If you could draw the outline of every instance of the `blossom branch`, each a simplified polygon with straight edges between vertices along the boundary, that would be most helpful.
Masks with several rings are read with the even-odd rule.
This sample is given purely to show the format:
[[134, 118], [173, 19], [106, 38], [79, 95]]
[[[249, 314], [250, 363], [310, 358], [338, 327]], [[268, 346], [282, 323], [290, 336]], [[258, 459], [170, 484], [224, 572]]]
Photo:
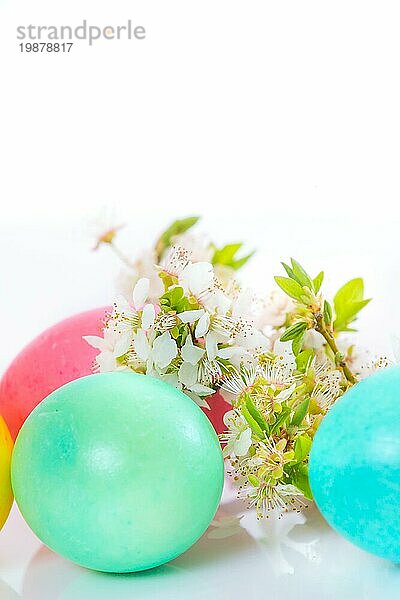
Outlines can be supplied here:
[[324, 321], [323, 315], [321, 313], [317, 313], [315, 316], [316, 325], [315, 330], [323, 336], [327, 344], [334, 354], [336, 364], [342, 371], [348, 383], [351, 385], [355, 384], [357, 380], [349, 368], [343, 355], [338, 348], [334, 337], [333, 332], [331, 327], [327, 327]]

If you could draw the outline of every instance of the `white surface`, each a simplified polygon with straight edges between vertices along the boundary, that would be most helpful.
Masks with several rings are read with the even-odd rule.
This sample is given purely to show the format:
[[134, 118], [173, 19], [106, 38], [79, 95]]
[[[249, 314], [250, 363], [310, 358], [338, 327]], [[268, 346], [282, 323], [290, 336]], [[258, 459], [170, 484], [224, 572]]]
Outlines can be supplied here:
[[181, 600], [194, 599], [223, 600], [227, 598], [257, 600], [394, 600], [399, 597], [400, 583], [400, 571], [398, 567], [362, 552], [338, 536], [326, 525], [315, 508], [311, 508], [302, 515], [291, 513], [278, 520], [276, 516], [259, 523], [252, 513], [243, 510], [243, 506], [231, 494], [227, 494], [219, 512], [220, 517], [235, 514], [244, 514], [241, 531], [234, 537], [218, 540], [208, 538], [206, 533], [197, 544], [179, 558], [160, 568], [132, 575], [111, 575], [87, 571], [58, 556], [40, 544], [24, 523], [15, 508], [0, 539], [0, 600], [101, 600], [137, 598], [141, 600]]
[[[367, 295], [375, 297], [360, 319], [361, 339], [378, 351], [390, 353], [390, 335], [400, 332], [400, 274], [398, 245], [400, 182], [398, 175], [400, 127], [398, 1], [306, 1], [170, 0], [68, 0], [0, 0], [1, 97], [0, 178], [0, 257], [1, 371], [27, 341], [56, 320], [82, 309], [111, 302], [116, 263], [105, 250], [93, 255], [84, 225], [105, 205], [114, 205], [130, 227], [122, 236], [132, 253], [149, 244], [172, 218], [192, 213], [205, 214], [202, 228], [220, 243], [240, 239], [261, 250], [244, 274], [244, 279], [267, 291], [281, 260], [293, 255], [312, 271], [327, 270], [327, 289], [332, 291], [351, 276], [365, 276]], [[19, 598], [40, 600], [152, 598], [221, 598], [393, 599], [400, 596], [399, 569], [363, 553], [334, 534], [312, 510], [306, 524], [293, 527], [293, 517], [261, 528], [246, 517], [247, 529], [237, 538], [215, 541], [205, 538], [184, 556], [156, 572], [120, 578], [85, 572], [42, 548], [15, 512], [0, 536], [0, 576], [17, 594], [0, 589], [0, 600]], [[79, 44], [70, 55], [20, 55], [14, 29], [25, 24], [79, 24], [84, 18], [96, 24], [123, 23], [129, 18], [146, 26], [149, 37], [142, 43], [104, 42], [90, 48]], [[228, 502], [223, 511], [234, 512], [239, 508]], [[290, 530], [288, 545], [281, 530]]]

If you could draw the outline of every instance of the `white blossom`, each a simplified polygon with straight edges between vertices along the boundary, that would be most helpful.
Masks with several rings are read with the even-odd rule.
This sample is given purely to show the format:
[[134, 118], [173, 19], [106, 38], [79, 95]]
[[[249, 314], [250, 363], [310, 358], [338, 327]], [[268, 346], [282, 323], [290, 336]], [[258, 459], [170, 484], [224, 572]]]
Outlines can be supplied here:
[[225, 457], [232, 455], [239, 457], [245, 456], [247, 453], [251, 445], [251, 437], [252, 435], [251, 430], [246, 420], [243, 416], [238, 414], [234, 409], [225, 413], [223, 420], [228, 429], [227, 433], [221, 438], [226, 444], [223, 453]]
[[140, 359], [147, 363], [147, 372], [150, 374], [154, 367], [159, 371], [166, 368], [177, 355], [177, 345], [175, 341], [171, 336], [169, 332], [165, 332], [161, 335], [155, 338], [153, 342], [151, 343], [143, 329], [139, 329], [134, 338], [134, 342], [135, 350]]
[[289, 297], [280, 290], [273, 290], [264, 302], [256, 325], [262, 330], [270, 326], [273, 327], [282, 327], [286, 320], [287, 315], [293, 308], [293, 302]]
[[100, 350], [100, 352], [96, 357], [96, 371], [105, 372], [119, 370], [121, 367], [117, 361], [118, 358], [127, 352], [130, 344], [130, 336], [125, 335], [120, 335], [110, 328], [105, 328], [104, 333], [104, 337], [90, 335], [88, 336], [83, 336], [83, 339], [94, 348]]

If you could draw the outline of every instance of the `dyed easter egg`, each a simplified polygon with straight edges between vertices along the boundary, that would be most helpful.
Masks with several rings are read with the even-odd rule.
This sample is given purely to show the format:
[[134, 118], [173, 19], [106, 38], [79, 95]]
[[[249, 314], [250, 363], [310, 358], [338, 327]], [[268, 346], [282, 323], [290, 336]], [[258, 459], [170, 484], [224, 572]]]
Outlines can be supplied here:
[[379, 372], [355, 385], [336, 403], [324, 419], [317, 432], [311, 450], [309, 467], [311, 488], [318, 507], [330, 525], [352, 542], [367, 551], [395, 562], [400, 562], [400, 367], [394, 367]]
[[210, 420], [216, 432], [220, 434], [226, 431], [226, 426], [223, 420], [225, 413], [232, 409], [231, 404], [227, 403], [219, 392], [215, 392], [217, 393], [206, 399], [211, 409], [202, 408], [203, 411]]
[[25, 347], [14, 360], [5, 373], [0, 384], [0, 411], [6, 422], [14, 440], [26, 418], [39, 402], [56, 389], [68, 382], [91, 373], [93, 361], [98, 351], [90, 346], [81, 336], [86, 335], [102, 335], [104, 317], [107, 309], [102, 307], [80, 313], [70, 317], [56, 324], [43, 332]]
[[60, 388], [39, 404], [24, 424], [16, 441], [12, 464], [12, 482], [17, 503], [28, 524], [45, 544], [63, 556], [85, 567], [108, 572], [129, 572], [151, 568], [175, 558], [191, 546], [205, 531], [217, 510], [223, 487], [223, 460], [217, 436], [208, 419], [191, 399], [173, 387], [152, 377], [129, 372], [113, 372], [93, 375], [79, 379]]
[[13, 496], [11, 488], [10, 474], [10, 470], [12, 447], [13, 446], [10, 434], [4, 420], [0, 416], [0, 529], [2, 528], [7, 518], [11, 508], [13, 500]]

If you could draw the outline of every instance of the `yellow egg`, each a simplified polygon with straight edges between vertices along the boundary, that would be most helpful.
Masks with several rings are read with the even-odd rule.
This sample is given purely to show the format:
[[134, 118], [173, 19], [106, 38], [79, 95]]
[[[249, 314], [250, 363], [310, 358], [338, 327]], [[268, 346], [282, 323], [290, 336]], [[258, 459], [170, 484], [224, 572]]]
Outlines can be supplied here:
[[10, 434], [6, 425], [2, 417], [0, 415], [0, 529], [2, 528], [7, 518], [11, 508], [13, 500], [13, 496], [11, 487], [10, 472], [10, 468], [12, 449], [13, 446]]

